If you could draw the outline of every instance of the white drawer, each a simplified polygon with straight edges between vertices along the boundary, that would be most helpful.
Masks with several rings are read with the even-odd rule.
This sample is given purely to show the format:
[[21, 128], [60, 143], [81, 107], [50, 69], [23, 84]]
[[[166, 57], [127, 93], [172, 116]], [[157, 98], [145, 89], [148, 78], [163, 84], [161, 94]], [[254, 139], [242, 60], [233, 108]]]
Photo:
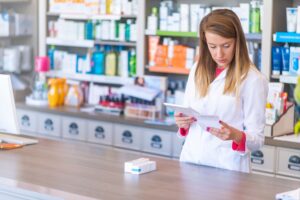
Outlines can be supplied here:
[[162, 155], [171, 156], [172, 138], [172, 134], [174, 133], [164, 131], [160, 131], [155, 129], [142, 129], [141, 132], [143, 135], [143, 145], [142, 150], [146, 152], [154, 153]]
[[136, 150], [140, 150], [141, 148], [141, 129], [133, 126], [130, 126], [115, 124], [114, 129], [115, 130], [114, 143], [115, 146], [127, 148]]
[[86, 129], [87, 131], [86, 125], [86, 121], [78, 118], [64, 117], [63, 118], [63, 123], [62, 134], [64, 138], [66, 138], [78, 140], [86, 140]]
[[263, 146], [263, 148], [259, 150], [251, 152], [251, 165], [252, 169], [257, 170], [273, 173], [275, 172], [275, 147], [269, 146]]
[[182, 148], [184, 144], [185, 139], [183, 136], [182, 138], [178, 137], [176, 133], [173, 133], [172, 138], [173, 147], [172, 154], [173, 157], [179, 158], [181, 153]]
[[17, 113], [17, 115], [21, 132], [22, 134], [24, 130], [26, 133], [27, 131], [33, 133], [37, 133], [37, 123], [38, 117], [37, 119], [37, 114], [38, 113], [25, 110], [19, 110], [18, 108]]
[[113, 126], [112, 123], [101, 122], [97, 121], [89, 121], [88, 124], [88, 141], [91, 142], [103, 144], [112, 145]]
[[289, 149], [283, 148], [277, 148], [277, 157], [278, 155], [277, 168], [276, 173], [295, 177], [300, 177], [300, 150]]
[[56, 137], [61, 137], [61, 117], [57, 115], [45, 114], [39, 114], [38, 117], [38, 132], [43, 135], [51, 136]]

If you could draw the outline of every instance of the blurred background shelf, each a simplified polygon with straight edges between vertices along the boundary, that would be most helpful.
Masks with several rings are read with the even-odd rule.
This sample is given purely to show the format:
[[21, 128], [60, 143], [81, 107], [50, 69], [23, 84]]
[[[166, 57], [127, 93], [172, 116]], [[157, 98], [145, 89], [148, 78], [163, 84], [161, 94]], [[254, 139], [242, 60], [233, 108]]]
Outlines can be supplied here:
[[92, 47], [94, 46], [95, 42], [94, 40], [66, 40], [54, 38], [47, 38], [46, 40], [46, 44], [51, 45], [63, 46], [74, 47], [93, 48]]
[[119, 20], [123, 18], [136, 18], [136, 16], [134, 15], [92, 15], [80, 14], [76, 14], [58, 13], [48, 12], [47, 15], [50, 16], [54, 16], [59, 17], [63, 19], [76, 20]]
[[148, 68], [150, 72], [164, 73], [169, 74], [177, 74], [188, 75], [190, 70], [186, 69], [187, 68], [171, 67], [165, 67], [153, 66]]
[[72, 80], [80, 81], [84, 81], [96, 83], [107, 84], [122, 85], [129, 84], [133, 83], [133, 78], [128, 78], [116, 76], [95, 75], [91, 74], [69, 73], [68, 73], [61, 71], [50, 71], [46, 73], [47, 78], [48, 77], [57, 78], [64, 78]]
[[282, 75], [279, 77], [279, 81], [283, 83], [294, 84], [298, 83], [297, 82], [297, 80], [298, 76], [294, 75]]

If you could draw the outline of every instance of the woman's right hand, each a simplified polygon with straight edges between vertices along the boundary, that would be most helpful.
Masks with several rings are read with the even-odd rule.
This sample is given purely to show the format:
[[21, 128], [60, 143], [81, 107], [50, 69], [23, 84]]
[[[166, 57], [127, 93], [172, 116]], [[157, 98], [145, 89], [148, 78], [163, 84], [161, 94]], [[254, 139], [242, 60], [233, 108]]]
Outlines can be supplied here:
[[175, 121], [178, 127], [180, 128], [184, 128], [185, 130], [189, 129], [190, 125], [196, 121], [197, 121], [194, 117], [186, 116], [185, 116], [181, 113], [175, 113], [174, 115]]

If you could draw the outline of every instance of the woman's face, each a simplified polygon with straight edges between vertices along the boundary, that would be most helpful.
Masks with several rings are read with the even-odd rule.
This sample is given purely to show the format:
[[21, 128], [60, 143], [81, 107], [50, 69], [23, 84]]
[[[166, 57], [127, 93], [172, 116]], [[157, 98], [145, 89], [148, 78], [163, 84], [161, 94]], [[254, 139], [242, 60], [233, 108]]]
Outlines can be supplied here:
[[233, 38], [225, 38], [218, 35], [210, 32], [206, 32], [205, 35], [208, 48], [213, 59], [217, 64], [218, 66], [216, 67], [224, 68], [228, 67], [230, 64], [234, 56], [235, 50], [235, 39]]

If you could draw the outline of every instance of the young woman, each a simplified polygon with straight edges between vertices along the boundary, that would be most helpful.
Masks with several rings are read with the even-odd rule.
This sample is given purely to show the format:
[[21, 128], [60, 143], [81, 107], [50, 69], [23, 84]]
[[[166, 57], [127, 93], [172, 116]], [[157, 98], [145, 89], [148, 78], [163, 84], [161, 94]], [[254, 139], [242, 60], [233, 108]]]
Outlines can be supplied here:
[[200, 26], [200, 45], [199, 60], [191, 70], [186, 87], [184, 104], [191, 107], [202, 114], [209, 115], [217, 115], [220, 120], [221, 129], [211, 128], [203, 129], [194, 118], [178, 113], [175, 114], [175, 119], [179, 129], [179, 134], [186, 137], [185, 143], [181, 152], [180, 161], [245, 172], [250, 172], [250, 151], [256, 150], [262, 147], [264, 143], [265, 108], [268, 89], [267, 81], [250, 60], [248, 54], [245, 37], [238, 17], [233, 11], [225, 9], [221, 9], [213, 11], [202, 19]]

